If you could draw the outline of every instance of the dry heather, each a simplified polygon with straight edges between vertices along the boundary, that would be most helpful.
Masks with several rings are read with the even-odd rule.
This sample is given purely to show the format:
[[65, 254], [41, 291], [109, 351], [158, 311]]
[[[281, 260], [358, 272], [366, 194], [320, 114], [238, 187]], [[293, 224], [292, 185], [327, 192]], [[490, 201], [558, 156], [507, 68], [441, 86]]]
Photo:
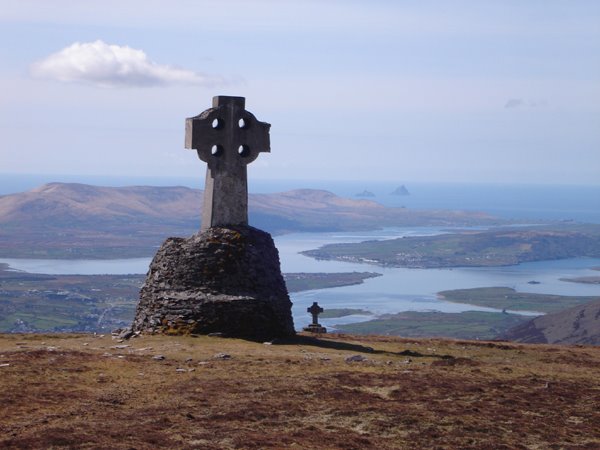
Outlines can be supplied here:
[[[300, 342], [276, 345], [207, 337], [143, 337], [120, 343], [107, 336], [79, 335], [0, 335], [0, 448], [99, 448], [122, 449], [171, 448], [193, 449], [266, 448], [330, 449], [447, 448], [497, 449], [600, 448], [600, 347], [567, 347], [424, 339], [420, 340], [332, 335], [319, 342], [300, 338]], [[361, 354], [366, 360], [349, 362], [345, 358]], [[164, 354], [164, 360], [152, 358]]]

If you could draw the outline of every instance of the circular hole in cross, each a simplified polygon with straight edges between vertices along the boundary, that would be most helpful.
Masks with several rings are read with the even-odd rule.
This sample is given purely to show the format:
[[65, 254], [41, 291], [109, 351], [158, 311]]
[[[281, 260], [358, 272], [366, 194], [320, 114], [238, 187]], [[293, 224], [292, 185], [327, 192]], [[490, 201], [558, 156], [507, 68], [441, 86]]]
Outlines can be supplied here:
[[246, 120], [244, 118], [240, 118], [238, 122], [239, 128], [243, 129], [247, 128], [248, 124]]
[[218, 118], [213, 119], [213, 120], [211, 124], [213, 129], [218, 129], [222, 128], [223, 124], [223, 123], [222, 119]]
[[223, 152], [223, 147], [220, 145], [218, 145], [216, 144], [211, 147], [211, 155], [214, 156], [218, 157], [219, 155], [220, 157]]
[[250, 150], [249, 146], [245, 145], [240, 145], [238, 148], [238, 154], [243, 157], [246, 157], [250, 155]]

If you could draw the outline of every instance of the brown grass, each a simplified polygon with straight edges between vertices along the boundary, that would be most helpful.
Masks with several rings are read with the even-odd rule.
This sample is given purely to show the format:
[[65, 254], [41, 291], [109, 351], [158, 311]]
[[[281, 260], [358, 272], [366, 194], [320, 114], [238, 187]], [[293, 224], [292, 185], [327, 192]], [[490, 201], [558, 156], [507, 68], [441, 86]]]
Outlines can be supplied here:
[[[108, 336], [76, 335], [0, 335], [0, 366], [0, 389], [0, 448], [81, 448], [144, 449], [151, 448], [216, 449], [240, 448], [357, 449], [420, 448], [525, 449], [600, 448], [600, 348], [541, 346], [483, 342], [329, 335], [324, 346], [305, 341], [284, 345], [268, 345], [232, 339], [146, 336], [118, 344]], [[357, 354], [366, 355], [367, 361], [347, 363], [345, 357]], [[220, 352], [231, 355], [231, 359], [214, 358]], [[162, 361], [151, 359], [157, 353], [166, 356]], [[116, 345], [131, 345], [120, 349]]]

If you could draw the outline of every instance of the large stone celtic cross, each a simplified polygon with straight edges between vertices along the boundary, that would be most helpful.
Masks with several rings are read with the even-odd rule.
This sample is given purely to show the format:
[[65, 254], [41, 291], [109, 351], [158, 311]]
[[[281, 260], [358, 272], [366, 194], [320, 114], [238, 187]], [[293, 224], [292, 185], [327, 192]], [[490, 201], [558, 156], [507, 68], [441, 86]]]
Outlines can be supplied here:
[[270, 124], [258, 121], [253, 114], [245, 110], [245, 97], [214, 96], [213, 106], [197, 116], [186, 119], [185, 148], [196, 149], [200, 159], [207, 163], [207, 167], [201, 230], [218, 226], [248, 224], [248, 214], [247, 164], [255, 160], [261, 152], [270, 152]]

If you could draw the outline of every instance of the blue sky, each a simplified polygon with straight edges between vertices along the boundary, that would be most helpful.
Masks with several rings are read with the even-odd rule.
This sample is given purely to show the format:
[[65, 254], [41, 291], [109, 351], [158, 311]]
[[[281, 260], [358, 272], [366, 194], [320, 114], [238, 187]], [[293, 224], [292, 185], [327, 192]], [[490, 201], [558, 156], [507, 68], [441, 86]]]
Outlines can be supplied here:
[[210, 107], [212, 95], [245, 95], [247, 109], [271, 125], [272, 154], [262, 154], [248, 169], [256, 179], [349, 180], [572, 183], [600, 184], [600, 1], [523, 0], [519, 1], [296, 1], [88, 0], [0, 0], [0, 173], [22, 173], [153, 176], [203, 176], [205, 168], [193, 151], [183, 149], [184, 120]]

